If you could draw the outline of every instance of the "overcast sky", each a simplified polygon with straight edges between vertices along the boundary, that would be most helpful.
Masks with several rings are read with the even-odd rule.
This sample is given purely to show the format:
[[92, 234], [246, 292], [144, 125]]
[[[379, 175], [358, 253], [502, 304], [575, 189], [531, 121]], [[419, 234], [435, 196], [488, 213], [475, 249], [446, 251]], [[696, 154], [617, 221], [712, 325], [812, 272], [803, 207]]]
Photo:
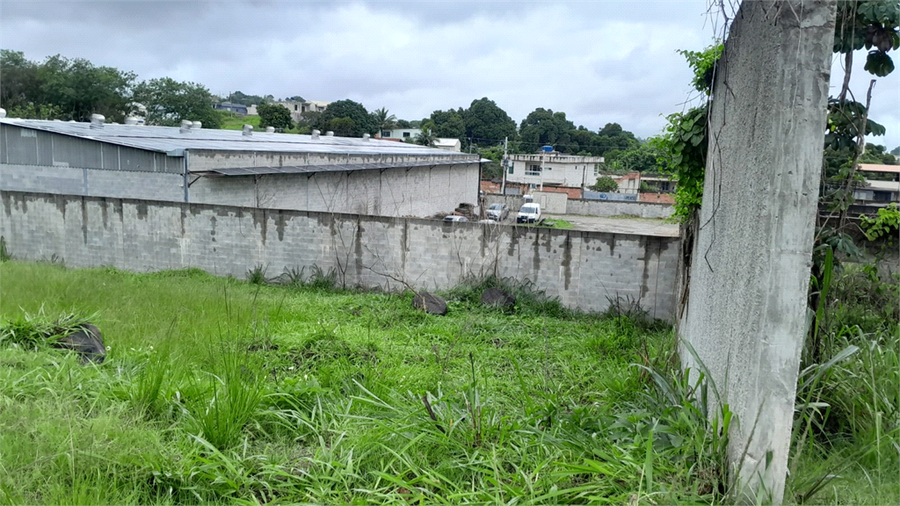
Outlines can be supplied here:
[[[518, 123], [538, 106], [566, 113], [571, 121], [595, 131], [613, 121], [643, 138], [661, 133], [665, 114], [681, 111], [695, 94], [690, 87], [691, 72], [676, 49], [701, 50], [723, 32], [722, 16], [708, 13], [708, 0], [681, 1], [493, 2], [313, 2], [258, 0], [236, 1], [94, 1], [1, 0], [0, 9], [0, 47], [24, 52], [28, 59], [39, 61], [51, 55], [86, 58], [94, 63], [135, 72], [140, 80], [162, 77], [201, 83], [218, 95], [232, 92], [333, 101], [347, 98], [360, 102], [370, 111], [384, 106], [399, 118], [414, 120], [429, 116], [432, 110], [465, 107], [482, 96], [492, 99]], [[900, 144], [900, 70], [875, 84], [872, 118], [888, 127], [888, 136], [871, 139], [891, 149]], [[862, 69], [864, 52], [858, 53], [852, 89], [862, 102], [869, 77]], [[832, 73], [832, 95], [840, 82], [839, 62]]]

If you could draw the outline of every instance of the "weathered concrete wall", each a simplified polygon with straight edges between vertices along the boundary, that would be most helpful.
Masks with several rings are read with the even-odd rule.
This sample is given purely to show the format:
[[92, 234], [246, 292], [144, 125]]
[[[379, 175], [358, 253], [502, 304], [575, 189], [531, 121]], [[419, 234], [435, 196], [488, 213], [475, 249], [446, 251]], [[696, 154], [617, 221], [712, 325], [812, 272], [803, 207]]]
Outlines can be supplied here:
[[540, 204], [543, 213], [556, 214], [565, 214], [567, 209], [567, 204], [568, 196], [564, 193], [559, 193], [536, 191], [532, 194], [535, 202]]
[[[199, 177], [190, 174], [189, 202], [270, 208], [368, 214], [392, 216], [415, 216], [424, 217], [451, 212], [462, 202], [476, 204], [479, 174], [478, 163], [455, 165], [346, 172], [322, 172], [314, 174], [283, 174], [262, 176], [220, 177]], [[0, 190], [24, 191], [184, 202], [183, 174], [28, 165], [0, 164]], [[266, 163], [272, 161], [268, 156], [249, 156], [242, 162], [238, 156], [217, 161], [225, 164], [230, 161], [240, 167], [242, 163]], [[191, 155], [192, 164], [199, 159]]]
[[255, 177], [202, 177], [190, 187], [190, 202], [256, 207], [391, 216], [408, 216], [427, 217], [439, 213], [450, 213], [462, 202], [476, 204], [479, 173], [478, 164], [464, 165], [440, 165], [410, 169], [404, 168], [347, 172], [322, 172], [314, 174], [283, 174]]
[[[631, 216], [644, 218], [663, 219], [670, 217], [674, 211], [674, 206], [666, 204], [631, 202], [597, 201], [577, 199], [567, 199], [565, 214], [605, 217], [620, 216]], [[496, 202], [507, 204], [512, 212], [518, 211], [523, 203], [523, 195], [513, 195], [487, 194], [485, 198], [486, 206]]]
[[608, 308], [609, 298], [628, 297], [638, 301], [655, 318], [672, 319], [675, 300], [674, 290], [677, 267], [677, 238], [643, 236], [472, 223], [449, 223], [433, 220], [258, 209], [243, 207], [3, 191], [3, 212], [0, 232], [15, 257], [36, 260], [57, 256], [73, 267], [113, 266], [124, 270], [143, 271], [196, 267], [218, 275], [242, 277], [256, 265], [268, 266], [268, 275], [277, 275], [285, 269], [317, 266], [327, 271], [334, 268], [345, 285], [393, 289], [404, 288], [389, 275], [426, 289], [445, 289], [456, 285], [468, 276], [492, 275], [530, 281], [549, 295], [558, 297], [565, 306], [598, 312]]
[[[693, 250], [686, 315], [680, 323], [680, 335], [693, 346], [738, 420], [731, 433], [729, 453], [744, 486], [741, 503], [761, 501], [781, 502], [784, 490], [801, 347], [806, 333], [806, 305], [817, 198], [821, 166], [835, 9], [833, 1], [743, 1], [731, 29], [713, 89], [709, 154], [696, 243]], [[683, 366], [696, 368], [695, 359], [682, 349]]]

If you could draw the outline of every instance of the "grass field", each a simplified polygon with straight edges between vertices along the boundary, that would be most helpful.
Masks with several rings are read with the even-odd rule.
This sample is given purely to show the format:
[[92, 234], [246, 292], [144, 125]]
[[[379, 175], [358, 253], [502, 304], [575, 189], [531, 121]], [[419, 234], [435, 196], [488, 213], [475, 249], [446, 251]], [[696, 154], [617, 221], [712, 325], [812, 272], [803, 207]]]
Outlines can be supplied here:
[[243, 129], [243, 125], [248, 124], [254, 127], [254, 130], [259, 130], [260, 118], [258, 115], [252, 116], [239, 116], [233, 113], [223, 114], [222, 129], [241, 130]]
[[[711, 503], [723, 501], [729, 489], [723, 462], [725, 439], [706, 415], [711, 408], [672, 364], [673, 333], [665, 326], [641, 321], [624, 303], [620, 312], [603, 316], [574, 313], [522, 285], [513, 285], [518, 298], [514, 312], [483, 307], [478, 299], [487, 282], [446, 292], [450, 313], [443, 317], [424, 314], [411, 306], [412, 295], [336, 291], [321, 271], [286, 286], [267, 285], [259, 272], [247, 274], [258, 283], [213, 277], [193, 270], [136, 275], [111, 269], [71, 270], [55, 264], [7, 261], [0, 264], [0, 313], [5, 321], [0, 360], [0, 504], [239, 504], [303, 502], [335, 504], [407, 503], [640, 504]], [[813, 436], [799, 443], [786, 501], [853, 504], [895, 504], [898, 495], [896, 450], [888, 444], [860, 457], [852, 440], [823, 445]], [[74, 313], [90, 315], [104, 334], [109, 353], [105, 364], [82, 366], [74, 355], [15, 339], [8, 330]], [[838, 469], [843, 477], [816, 482]]]

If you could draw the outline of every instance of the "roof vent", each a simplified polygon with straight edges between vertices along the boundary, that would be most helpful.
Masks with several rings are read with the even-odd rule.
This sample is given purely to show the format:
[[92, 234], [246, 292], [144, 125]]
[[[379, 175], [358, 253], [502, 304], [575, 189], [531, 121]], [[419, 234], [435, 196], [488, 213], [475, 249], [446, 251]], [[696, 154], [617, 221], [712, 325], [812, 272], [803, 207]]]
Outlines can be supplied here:
[[5, 118], [7, 114], [6, 110], [2, 108], [0, 108], [0, 118]]
[[243, 125], [243, 130], [242, 132], [243, 136], [252, 136], [253, 128], [253, 126], [248, 124], [244, 124], [246, 125]]
[[188, 120], [182, 120], [181, 122], [180, 133], [189, 133], [191, 129], [192, 125], [192, 122]]
[[271, 134], [275, 132], [275, 128], [273, 126], [269, 126], [267, 127], [266, 128], [266, 133]]
[[125, 125], [137, 125], [138, 123], [137, 117], [129, 116], [125, 118]]
[[193, 121], [191, 126], [191, 130], [198, 130], [202, 129], [202, 122], [200, 121]]
[[320, 134], [320, 130], [313, 130], [311, 133], [311, 138], [314, 140], [319, 138]]
[[90, 128], [94, 129], [98, 128], [102, 128], [104, 124], [105, 118], [102, 114], [92, 114], [90, 119], [91, 121]]
[[362, 138], [364, 141], [368, 141], [370, 138], [370, 134], [366, 133], [364, 133], [362, 137]]
[[332, 131], [326, 131], [325, 136], [329, 137], [333, 137], [334, 136], [334, 132]]

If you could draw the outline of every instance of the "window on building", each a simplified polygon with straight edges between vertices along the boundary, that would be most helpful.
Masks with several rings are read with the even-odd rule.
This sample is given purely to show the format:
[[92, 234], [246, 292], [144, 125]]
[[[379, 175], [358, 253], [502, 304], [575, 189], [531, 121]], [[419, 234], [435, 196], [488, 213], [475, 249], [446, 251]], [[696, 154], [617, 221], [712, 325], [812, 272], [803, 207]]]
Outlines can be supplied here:
[[381, 134], [383, 138], [384, 137], [387, 138], [391, 137], [391, 131], [389, 130], [383, 130]]
[[530, 164], [526, 166], [525, 175], [528, 176], [541, 176], [541, 166], [538, 164]]
[[409, 138], [410, 136], [410, 132], [403, 132], [403, 137], [405, 138]]

